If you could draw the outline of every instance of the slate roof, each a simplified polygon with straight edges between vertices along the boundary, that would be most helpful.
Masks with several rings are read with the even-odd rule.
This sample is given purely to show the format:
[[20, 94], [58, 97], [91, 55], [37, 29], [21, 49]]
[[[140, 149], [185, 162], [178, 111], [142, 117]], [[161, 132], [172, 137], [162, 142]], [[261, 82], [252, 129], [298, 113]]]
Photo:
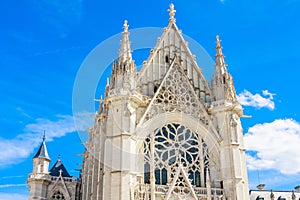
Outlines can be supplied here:
[[33, 158], [45, 158], [50, 160], [50, 158], [48, 154], [46, 144], [44, 139], [38, 150], [36, 154]]
[[58, 159], [51, 169], [50, 171], [50, 175], [53, 176], [57, 176], [57, 178], [60, 174], [60, 170], [62, 170], [62, 177], [71, 177], [68, 172], [67, 170], [61, 161], [59, 157]]

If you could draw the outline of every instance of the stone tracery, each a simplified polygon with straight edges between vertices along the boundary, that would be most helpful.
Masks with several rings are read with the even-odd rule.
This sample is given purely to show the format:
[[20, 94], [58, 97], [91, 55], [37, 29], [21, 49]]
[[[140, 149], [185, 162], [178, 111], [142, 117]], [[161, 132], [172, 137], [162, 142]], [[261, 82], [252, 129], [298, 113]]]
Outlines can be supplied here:
[[[151, 152], [150, 141], [151, 143], [151, 137], [147, 138], [144, 143], [145, 163], [145, 178], [144, 176], [145, 183], [150, 183], [149, 176], [150, 170], [151, 160], [154, 160], [154, 163], [156, 184], [164, 185], [170, 182], [174, 175], [180, 163], [181, 165], [187, 169], [188, 175], [191, 180], [191, 184], [199, 187], [205, 185], [204, 172], [207, 167], [209, 163], [209, 159], [208, 148], [203, 139], [198, 136], [195, 132], [188, 128], [182, 125], [176, 124], [167, 124], [154, 132], [154, 138], [153, 136], [154, 144], [155, 148], [153, 154]], [[154, 155], [154, 159], [153, 157], [150, 155]]]
[[65, 198], [62, 192], [58, 191], [57, 191], [51, 196], [51, 200], [60, 200], [58, 199], [63, 200], [65, 199]]
[[160, 87], [153, 104], [150, 114], [152, 116], [162, 113], [169, 112], [182, 112], [188, 115], [190, 115], [198, 119], [205, 120], [203, 113], [199, 104], [199, 101], [196, 96], [191, 87], [187, 78], [184, 73], [176, 62], [170, 70], [165, 80]]

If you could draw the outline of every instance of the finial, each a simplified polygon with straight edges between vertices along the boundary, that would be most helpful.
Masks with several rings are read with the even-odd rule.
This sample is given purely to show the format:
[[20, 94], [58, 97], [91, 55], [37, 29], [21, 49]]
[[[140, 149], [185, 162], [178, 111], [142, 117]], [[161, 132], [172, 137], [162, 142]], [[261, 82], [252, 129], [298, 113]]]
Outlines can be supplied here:
[[128, 26], [128, 21], [126, 20], [124, 20], [124, 22], [123, 26], [124, 32], [127, 32], [128, 30], [129, 24]]
[[216, 38], [216, 57], [215, 55], [216, 60], [216, 64], [217, 66], [221, 66], [225, 67], [228, 65], [225, 62], [224, 57], [225, 59], [225, 57], [222, 52], [222, 48], [221, 44], [222, 40], [221, 41], [219, 35], [217, 35]]
[[60, 161], [61, 156], [62, 155], [58, 154], [58, 161]]
[[219, 35], [216, 36], [216, 41], [217, 47], [218, 47], [222, 46], [220, 45], [221, 41]]
[[46, 138], [45, 135], [45, 131], [44, 129], [43, 138], [43, 142], [44, 142]]
[[171, 3], [169, 6], [168, 13], [169, 11], [169, 17], [170, 15], [169, 21], [175, 22], [175, 18], [174, 18], [176, 11], [174, 8], [174, 4]]

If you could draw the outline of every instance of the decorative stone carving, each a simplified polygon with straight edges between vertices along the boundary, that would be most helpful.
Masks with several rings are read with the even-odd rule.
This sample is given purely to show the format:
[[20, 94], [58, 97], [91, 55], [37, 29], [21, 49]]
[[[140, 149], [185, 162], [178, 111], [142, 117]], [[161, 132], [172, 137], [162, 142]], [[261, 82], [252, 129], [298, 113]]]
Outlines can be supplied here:
[[179, 64], [175, 63], [166, 76], [163, 81], [156, 94], [149, 113], [150, 117], [161, 113], [170, 112], [182, 112], [188, 115], [192, 116], [206, 124], [207, 120], [204, 114], [203, 109], [200, 105], [201, 105], [187, 78]]

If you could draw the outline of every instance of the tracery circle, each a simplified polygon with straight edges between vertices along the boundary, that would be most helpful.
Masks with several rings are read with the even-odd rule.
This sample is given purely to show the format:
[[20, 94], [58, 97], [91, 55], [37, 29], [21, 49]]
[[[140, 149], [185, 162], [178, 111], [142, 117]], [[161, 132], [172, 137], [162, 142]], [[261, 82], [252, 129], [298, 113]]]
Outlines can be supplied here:
[[53, 194], [51, 199], [54, 200], [60, 199], [63, 200], [65, 199], [63, 194], [59, 191], [58, 191]]
[[[151, 161], [154, 160], [155, 176], [156, 180], [156, 184], [165, 184], [169, 181], [166, 179], [172, 178], [176, 170], [180, 164], [187, 169], [188, 175], [191, 180], [193, 185], [198, 186], [203, 185], [205, 180], [204, 179], [205, 170], [208, 166], [208, 150], [207, 146], [202, 138], [196, 133], [189, 128], [179, 124], [170, 123], [154, 131], [153, 135], [146, 138], [144, 146], [145, 160], [145, 177], [147, 174], [147, 170], [150, 170]], [[151, 138], [154, 143], [154, 151], [151, 155]], [[145, 183], [150, 182], [146, 176], [146, 180]], [[154, 155], [154, 158], [151, 157]]]

